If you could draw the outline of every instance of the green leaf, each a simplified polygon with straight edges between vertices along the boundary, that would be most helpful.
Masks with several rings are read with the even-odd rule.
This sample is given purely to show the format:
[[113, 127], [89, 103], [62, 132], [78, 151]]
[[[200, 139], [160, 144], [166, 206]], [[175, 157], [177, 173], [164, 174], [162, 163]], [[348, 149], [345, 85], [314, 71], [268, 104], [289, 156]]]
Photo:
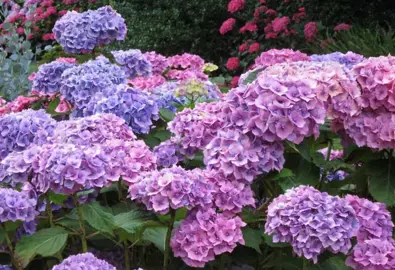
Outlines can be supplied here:
[[261, 231], [256, 229], [248, 228], [250, 227], [246, 227], [242, 229], [243, 237], [245, 242], [245, 246], [255, 249], [259, 254], [261, 254], [260, 245], [262, 241]]
[[58, 252], [63, 249], [67, 241], [68, 235], [67, 231], [57, 227], [53, 227], [55, 228], [50, 228], [41, 230], [30, 236], [25, 236], [20, 239], [16, 245], [15, 250], [18, 258], [22, 260], [23, 267], [26, 267], [29, 263], [36, 255], [40, 255], [43, 257], [47, 257], [54, 256]]
[[7, 232], [14, 232], [22, 225], [22, 221], [18, 220], [19, 221], [8, 221], [4, 223], [4, 226]]
[[5, 240], [5, 231], [2, 227], [0, 230], [0, 245], [2, 245]]
[[154, 227], [152, 228], [147, 228], [144, 232], [142, 238], [142, 240], [144, 240], [154, 244], [157, 248], [163, 252], [164, 252], [165, 248], [165, 244], [166, 236], [168, 229], [167, 227]]
[[387, 160], [379, 160], [371, 162], [367, 165], [367, 170], [371, 175], [369, 183], [369, 190], [374, 199], [378, 200], [377, 201], [385, 203], [388, 207], [395, 205], [395, 163], [393, 159], [391, 161]]
[[113, 235], [113, 228], [114, 216], [111, 214], [103, 207], [97, 202], [91, 202], [93, 203], [81, 205], [81, 208], [84, 219], [90, 226], [99, 231]]
[[57, 194], [53, 192], [49, 192], [49, 197], [50, 201], [56, 204], [63, 204], [63, 202], [70, 196], [63, 194]]
[[162, 142], [157, 138], [152, 135], [153, 134], [149, 134], [144, 137], [144, 141], [150, 148], [151, 146], [151, 148], [156, 146], [160, 144]]
[[325, 260], [325, 261], [315, 265], [308, 268], [310, 270], [347, 270], [352, 269], [345, 265], [345, 258], [342, 256], [336, 256], [332, 255], [329, 259]]
[[157, 138], [162, 142], [167, 140], [171, 137], [171, 133], [167, 130], [158, 130], [160, 131], [156, 131], [153, 135]]
[[160, 115], [163, 120], [167, 122], [169, 122], [174, 119], [175, 115], [172, 111], [171, 111], [167, 109], [163, 108], [161, 109], [160, 110]]
[[57, 97], [51, 101], [48, 106], [46, 110], [47, 113], [52, 114], [56, 113], [55, 111], [58, 106], [60, 102], [60, 98], [58, 97]]
[[215, 84], [224, 85], [225, 83], [225, 78], [222, 76], [217, 76], [219, 77], [214, 77], [210, 78], [210, 81]]
[[129, 233], [135, 233], [137, 229], [143, 227], [146, 220], [143, 213], [136, 210], [132, 210], [129, 212], [119, 214], [114, 217], [114, 225], [116, 228], [120, 228], [124, 230]]
[[258, 69], [250, 73], [247, 77], [243, 82], [243, 84], [248, 84], [253, 82], [257, 77], [259, 72], [260, 72], [265, 69], [263, 69], [262, 67], [262, 69]]
[[273, 177], [273, 180], [276, 180], [287, 177], [291, 177], [295, 176], [294, 173], [289, 169], [285, 168], [283, 169]]

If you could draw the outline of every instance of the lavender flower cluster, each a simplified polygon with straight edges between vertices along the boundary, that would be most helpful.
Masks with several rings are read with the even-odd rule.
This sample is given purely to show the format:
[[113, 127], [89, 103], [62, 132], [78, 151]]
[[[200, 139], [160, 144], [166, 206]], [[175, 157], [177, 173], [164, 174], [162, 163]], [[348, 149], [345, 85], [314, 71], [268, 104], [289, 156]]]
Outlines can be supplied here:
[[351, 246], [351, 237], [355, 235], [359, 227], [357, 216], [353, 208], [349, 205], [347, 201], [318, 191], [311, 187], [303, 186], [287, 190], [285, 194], [278, 197], [269, 205], [268, 209], [267, 220], [265, 226], [265, 232], [273, 237], [273, 242], [286, 242], [291, 244], [295, 253], [299, 256], [303, 256], [308, 259], [312, 259], [316, 263], [320, 254], [327, 250], [333, 253], [340, 253], [347, 254]]
[[168, 58], [168, 63], [170, 67], [166, 75], [169, 79], [176, 80], [180, 80], [190, 78], [196, 78], [206, 80], [209, 78], [203, 71], [204, 67], [204, 60], [200, 56], [187, 53], [180, 55], [176, 55]]
[[312, 62], [329, 62], [334, 61], [332, 62], [337, 62], [344, 65], [348, 69], [350, 69], [357, 64], [361, 62], [365, 59], [363, 56], [349, 51], [345, 54], [344, 54], [340, 52], [336, 52], [328, 54], [320, 55], [315, 55], [315, 54], [310, 56]]
[[153, 153], [156, 157], [157, 161], [156, 160], [158, 166], [167, 168], [177, 164], [179, 162], [183, 160], [183, 158], [181, 154], [180, 153], [180, 149], [178, 144], [172, 140], [168, 140], [161, 143], [161, 144], [157, 146], [153, 149]]
[[119, 67], [113, 64], [105, 57], [99, 57], [95, 60], [91, 60], [83, 64], [68, 69], [64, 71], [61, 77], [61, 84], [60, 91], [63, 97], [65, 98], [78, 108], [76, 110], [80, 110], [84, 109], [95, 94], [103, 91], [108, 88], [115, 89], [118, 84], [126, 83], [126, 75]]
[[112, 54], [117, 62], [128, 77], [128, 78], [132, 79], [138, 77], [148, 77], [152, 76], [152, 68], [151, 64], [145, 56], [140, 50], [134, 49], [133, 50], [123, 51], [112, 51]]
[[0, 188], [0, 222], [3, 223], [9, 221], [18, 221], [16, 220], [27, 222], [33, 221], [38, 213], [36, 210], [37, 200], [34, 198], [29, 197], [29, 194], [25, 192], [19, 192], [15, 190], [7, 188]]
[[73, 270], [79, 269], [102, 270], [116, 270], [116, 268], [105, 261], [97, 258], [91, 253], [85, 253], [83, 254], [79, 254], [70, 256], [64, 260], [59, 264], [54, 266], [52, 270]]
[[262, 53], [262, 54], [255, 59], [255, 67], [259, 67], [263, 68], [276, 64], [281, 63], [285, 63], [301, 61], [310, 61], [310, 57], [307, 55], [299, 51], [295, 51], [290, 49], [283, 49], [279, 50], [275, 49], [271, 49]]
[[169, 209], [178, 209], [184, 207], [191, 209], [198, 206], [201, 207], [210, 206], [212, 199], [212, 195], [213, 189], [210, 183], [206, 182], [203, 173], [198, 169], [189, 171], [177, 166], [172, 166], [174, 167], [162, 169], [161, 171], [152, 171], [141, 174], [130, 184], [129, 191], [129, 195], [132, 200], [140, 200], [146, 206], [148, 210], [153, 210], [158, 213], [163, 214], [168, 213]]
[[78, 13], [74, 11], [68, 12], [56, 22], [53, 31], [56, 40], [67, 53], [84, 53], [93, 51], [96, 47], [104, 44], [108, 44], [116, 40], [119, 41], [125, 39], [127, 30], [125, 22], [121, 15], [112, 9], [111, 6], [105, 6], [95, 10], [89, 10], [82, 13]]
[[150, 51], [152, 52], [147, 52], [143, 54], [150, 63], [152, 67], [152, 73], [154, 76], [157, 75], [162, 75], [166, 70], [169, 66], [169, 64], [166, 57], [162, 55], [155, 52], [156, 51]]
[[0, 125], [1, 129], [0, 134], [0, 161], [4, 159], [8, 154], [14, 151], [21, 151], [26, 149], [30, 144], [37, 144], [39, 145], [47, 142], [48, 137], [52, 136], [56, 123], [44, 110], [40, 110], [36, 111], [32, 110], [27, 110], [17, 113], [11, 113], [1, 116], [0, 117]]
[[245, 244], [241, 230], [246, 224], [238, 217], [228, 218], [222, 214], [218, 214], [212, 209], [200, 209], [202, 210], [191, 211], [188, 215], [175, 230], [175, 232], [171, 240], [171, 246], [175, 257], [180, 257], [188, 265], [192, 267], [203, 267], [208, 262], [214, 260], [214, 256], [228, 252], [232, 252], [238, 243]]
[[35, 76], [33, 80], [33, 89], [43, 94], [49, 95], [56, 93], [60, 91], [61, 83], [61, 76], [65, 70], [75, 66], [75, 64], [58, 61], [54, 61], [47, 64], [40, 65], [38, 71]]

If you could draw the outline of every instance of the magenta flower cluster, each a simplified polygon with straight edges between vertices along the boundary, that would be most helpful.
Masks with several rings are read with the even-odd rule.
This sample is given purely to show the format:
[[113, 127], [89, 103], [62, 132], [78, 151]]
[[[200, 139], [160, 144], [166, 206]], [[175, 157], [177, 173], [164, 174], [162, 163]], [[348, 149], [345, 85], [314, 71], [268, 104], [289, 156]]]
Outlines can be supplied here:
[[141, 173], [129, 186], [129, 195], [132, 200], [139, 200], [146, 206], [148, 210], [153, 210], [158, 213], [165, 214], [169, 212], [169, 209], [178, 209], [184, 207], [191, 209], [195, 207], [203, 207], [210, 206], [212, 199], [213, 187], [205, 178], [200, 169], [189, 171], [177, 166], [172, 166], [174, 167], [162, 169], [161, 171], [150, 171], [145, 173]]
[[32, 110], [26, 110], [16, 113], [11, 113], [1, 116], [0, 117], [0, 161], [6, 157], [10, 153], [14, 151], [21, 151], [26, 149], [30, 144], [43, 144], [47, 142], [49, 137], [52, 136], [56, 123], [44, 110], [40, 110], [36, 111]]
[[37, 202], [36, 198], [31, 198], [27, 192], [19, 192], [15, 190], [7, 188], [0, 188], [0, 222], [3, 223], [9, 221], [18, 221], [28, 222], [33, 221], [38, 214], [36, 210]]
[[133, 50], [121, 51], [123, 50], [117, 51], [113, 51], [111, 52], [114, 57], [116, 61], [121, 67], [127, 76], [128, 78], [132, 79], [138, 77], [148, 77], [152, 76], [152, 68], [151, 64], [145, 56], [140, 50], [134, 49]]
[[144, 55], [146, 58], [150, 63], [152, 67], [152, 73], [154, 76], [159, 75], [163, 75], [163, 74], [169, 66], [169, 64], [167, 58], [164, 56], [155, 52], [156, 51], [151, 51], [149, 52], [145, 52]]
[[294, 251], [298, 256], [313, 260], [316, 263], [320, 254], [327, 250], [333, 253], [340, 253], [347, 254], [351, 246], [351, 237], [355, 235], [359, 227], [357, 216], [353, 208], [349, 205], [347, 201], [336, 196], [331, 196], [326, 193], [322, 193], [312, 187], [304, 186], [301, 186], [287, 190], [285, 194], [278, 197], [269, 205], [268, 209], [267, 220], [265, 226], [265, 232], [273, 237], [273, 242], [285, 242], [290, 243]]
[[183, 53], [185, 54], [172, 56], [168, 58], [168, 63], [170, 68], [166, 74], [166, 76], [170, 79], [176, 80], [180, 80], [188, 78], [197, 78], [206, 80], [209, 77], [203, 72], [204, 60], [200, 56], [187, 53]]
[[97, 258], [91, 253], [82, 253], [84, 254], [79, 254], [70, 256], [64, 260], [59, 264], [54, 266], [52, 270], [74, 270], [78, 269], [103, 270], [116, 270], [116, 268], [105, 261]]
[[220, 213], [216, 213], [213, 209], [200, 209], [190, 212], [188, 215], [175, 230], [174, 234], [171, 240], [171, 246], [175, 257], [179, 257], [188, 265], [192, 267], [203, 267], [208, 262], [214, 260], [215, 256], [228, 252], [232, 252], [238, 243], [245, 244], [241, 230], [246, 224], [238, 217], [229, 218]]
[[276, 64], [281, 63], [285, 63], [301, 61], [310, 61], [310, 57], [307, 55], [299, 51], [295, 51], [291, 49], [283, 49], [279, 50], [275, 49], [271, 49], [262, 53], [255, 60], [255, 67], [259, 67], [263, 68]]
[[53, 29], [56, 41], [61, 45], [65, 52], [70, 53], [85, 53], [93, 51], [96, 47], [104, 44], [108, 44], [116, 40], [124, 40], [127, 32], [125, 21], [120, 15], [109, 6], [105, 6], [95, 10], [90, 10], [80, 13], [74, 11], [68, 12], [58, 20], [56, 22]]

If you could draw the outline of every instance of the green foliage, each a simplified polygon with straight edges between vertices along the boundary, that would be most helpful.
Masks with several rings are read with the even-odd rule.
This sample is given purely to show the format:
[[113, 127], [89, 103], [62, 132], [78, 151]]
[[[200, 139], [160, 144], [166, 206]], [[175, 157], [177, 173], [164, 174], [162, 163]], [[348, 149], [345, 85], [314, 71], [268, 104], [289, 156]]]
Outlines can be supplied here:
[[[379, 26], [379, 25], [367, 27], [355, 25], [350, 31], [343, 31], [336, 33], [331, 38], [334, 42], [329, 42], [325, 47], [321, 47], [318, 43], [311, 47], [311, 51], [318, 53], [328, 53], [337, 51], [345, 53], [349, 51], [363, 55], [366, 57], [374, 57], [382, 55], [395, 54], [395, 33], [390, 26], [384, 27]], [[330, 38], [329, 33], [326, 38]]]
[[119, 43], [116, 48], [126, 49], [137, 48], [146, 51], [154, 50], [165, 55], [172, 55], [184, 52], [189, 52], [198, 54], [207, 60], [220, 63], [220, 55], [226, 55], [230, 44], [229, 40], [219, 34], [218, 29], [223, 21], [227, 18], [227, 6], [228, 0], [205, 0], [201, 1], [195, 0], [186, 1], [182, 0], [142, 0], [128, 1], [124, 0], [122, 1], [116, 1], [114, 7], [126, 20], [128, 27], [128, 35], [125, 41]]
[[100, 232], [107, 233], [112, 235], [113, 233], [113, 215], [109, 213], [97, 202], [94, 202], [89, 204], [85, 204], [81, 206], [82, 212], [85, 219], [89, 224], [92, 227]]

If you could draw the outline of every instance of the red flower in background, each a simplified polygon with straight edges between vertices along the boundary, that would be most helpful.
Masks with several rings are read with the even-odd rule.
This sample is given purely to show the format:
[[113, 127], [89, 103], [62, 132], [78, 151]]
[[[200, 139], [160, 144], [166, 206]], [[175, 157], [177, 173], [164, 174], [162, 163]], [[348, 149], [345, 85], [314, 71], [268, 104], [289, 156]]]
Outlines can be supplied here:
[[286, 30], [288, 25], [290, 22], [290, 21], [289, 17], [285, 16], [283, 17], [279, 17], [273, 20], [272, 25], [272, 27], [274, 32], [279, 33]]
[[229, 58], [227, 62], [226, 67], [228, 70], [233, 71], [239, 68], [240, 67], [240, 63], [239, 58], [235, 57], [230, 57], [232, 58]]
[[260, 18], [260, 14], [264, 12], [266, 9], [266, 7], [264, 6], [261, 6], [257, 7], [254, 11], [254, 16], [256, 19]]
[[258, 28], [255, 22], [254, 21], [250, 21], [248, 22], [241, 28], [240, 29], [240, 33], [243, 33], [248, 31], [251, 32], [255, 32], [259, 29]]
[[238, 52], [243, 52], [247, 50], [247, 44], [244, 43], [240, 45], [238, 49], [240, 51]]
[[319, 31], [318, 26], [316, 22], [310, 22], [306, 24], [305, 23], [304, 30], [304, 35], [306, 39], [307, 42], [311, 42], [315, 40], [316, 36], [317, 36]]
[[250, 52], [248, 53], [254, 53], [258, 51], [259, 51], [260, 47], [260, 44], [256, 42], [252, 44], [251, 44], [248, 51]]
[[265, 13], [266, 15], [271, 16], [275, 16], [273, 17], [277, 16], [278, 13], [274, 10], [272, 9], [267, 9]]
[[297, 13], [296, 13], [292, 16], [292, 20], [296, 22], [300, 22], [300, 20], [306, 16], [305, 8], [303, 7], [301, 8], [299, 8]]
[[238, 81], [239, 83], [240, 76], [234, 76], [231, 81], [230, 83], [232, 88], [237, 87], [238, 85]]
[[233, 18], [230, 18], [223, 22], [223, 23], [220, 28], [219, 33], [220, 31], [221, 35], [223, 35], [231, 31], [232, 31], [233, 28], [236, 22], [237, 21]]
[[43, 41], [54, 40], [55, 40], [55, 36], [54, 33], [47, 33], [43, 35], [42, 38]]
[[351, 29], [353, 27], [350, 25], [345, 23], [341, 23], [343, 24], [340, 24], [334, 27], [334, 30], [337, 31], [347, 31]]
[[231, 0], [228, 4], [228, 10], [230, 13], [234, 13], [243, 9], [244, 9], [245, 1], [246, 0]]

